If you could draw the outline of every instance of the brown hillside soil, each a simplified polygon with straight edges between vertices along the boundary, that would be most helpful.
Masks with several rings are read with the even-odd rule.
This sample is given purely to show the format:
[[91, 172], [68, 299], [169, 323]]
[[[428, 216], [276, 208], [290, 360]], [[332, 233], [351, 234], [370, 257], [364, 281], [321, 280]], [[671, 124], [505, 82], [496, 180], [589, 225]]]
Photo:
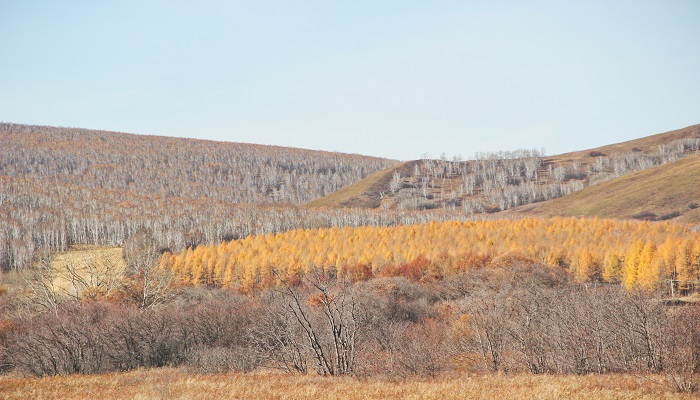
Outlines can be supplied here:
[[593, 162], [596, 156], [590, 154], [601, 153], [604, 155], [609, 155], [613, 153], [623, 153], [631, 151], [651, 152], [659, 146], [679, 139], [700, 137], [700, 123], [680, 129], [654, 135], [628, 141], [614, 144], [607, 145], [596, 148], [566, 153], [546, 158], [557, 164], [563, 163], [566, 164], [576, 161], [586, 164]]
[[[609, 218], [638, 219], [671, 219], [678, 222], [700, 223], [700, 157], [694, 156], [675, 162], [630, 174], [593, 186], [560, 198], [540, 203], [522, 206], [506, 213], [518, 216], [597, 216]], [[678, 217], [672, 217], [674, 213], [678, 213]]]
[[290, 375], [270, 372], [238, 373], [204, 375], [188, 373], [174, 369], [154, 369], [102, 375], [78, 375], [43, 378], [20, 378], [8, 376], [0, 377], [0, 397], [7, 399], [158, 399], [402, 399], [597, 399], [686, 399], [697, 398], [688, 394], [674, 393], [664, 385], [665, 378], [661, 376], [621, 375], [591, 375], [583, 376], [561, 375], [471, 375], [448, 378], [426, 379], [417, 378], [404, 381], [387, 381], [375, 379], [327, 378], [314, 375]]
[[318, 199], [307, 204], [310, 207], [348, 207], [371, 208], [378, 208], [381, 203], [382, 192], [389, 192], [389, 184], [396, 170], [403, 176], [412, 174], [413, 166], [417, 161], [410, 161], [401, 163], [376, 173], [354, 184], [339, 190], [331, 194]]

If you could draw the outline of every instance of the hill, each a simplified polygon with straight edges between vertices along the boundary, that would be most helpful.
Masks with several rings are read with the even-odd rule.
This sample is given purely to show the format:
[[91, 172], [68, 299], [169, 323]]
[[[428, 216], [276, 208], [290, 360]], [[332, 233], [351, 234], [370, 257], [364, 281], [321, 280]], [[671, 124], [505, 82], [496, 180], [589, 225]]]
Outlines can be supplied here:
[[[140, 135], [92, 130], [1, 123], [0, 128], [0, 269], [20, 269], [27, 265], [39, 250], [64, 251], [71, 245], [84, 244], [120, 246], [137, 232], [148, 231], [161, 248], [181, 249], [188, 246], [256, 233], [273, 232], [294, 228], [343, 224], [338, 212], [311, 213], [293, 206], [335, 191], [392, 165], [395, 161], [358, 155], [259, 145]], [[347, 223], [369, 223], [366, 213], [343, 212], [354, 216]]]
[[233, 203], [287, 203], [300, 204], [334, 192], [396, 163], [392, 160], [358, 155], [273, 146], [141, 135], [81, 129], [23, 125], [3, 123], [0, 127], [0, 176], [30, 177], [100, 189], [128, 190], [139, 194], [194, 198], [206, 197]]
[[476, 153], [473, 160], [463, 161], [458, 158], [448, 159], [444, 156], [436, 160], [428, 159], [411, 161], [392, 167], [344, 189], [310, 203], [309, 206], [347, 207], [347, 206], [407, 210], [444, 208], [449, 209], [460, 209], [471, 214], [495, 213], [524, 205], [541, 202], [561, 197], [593, 185], [634, 172], [669, 163], [696, 153], [700, 150], [700, 124], [681, 129], [621, 143], [552, 156], [545, 156], [543, 151], [534, 149], [491, 153]]
[[351, 207], [374, 208], [380, 207], [385, 191], [391, 190], [391, 182], [394, 174], [399, 174], [405, 176], [411, 173], [416, 162], [412, 161], [398, 164], [376, 173], [356, 183], [313, 201], [307, 204], [311, 207]]
[[696, 155], [675, 162], [628, 174], [612, 180], [598, 184], [560, 198], [541, 203], [523, 206], [511, 210], [511, 215], [526, 216], [597, 216], [609, 218], [660, 220], [673, 219], [680, 222], [700, 223], [700, 156]]
[[592, 149], [570, 152], [548, 158], [553, 162], [558, 163], [572, 162], [576, 161], [584, 163], [594, 163], [597, 157], [617, 153], [628, 153], [633, 152], [652, 153], [658, 150], [660, 146], [667, 146], [674, 142], [683, 141], [690, 138], [700, 138], [700, 123], [680, 129], [623, 142], [614, 144], [607, 145]]
[[[475, 214], [494, 213], [528, 204], [539, 203], [639, 170], [681, 159], [700, 150], [700, 125], [619, 144], [547, 158], [537, 150], [475, 154], [475, 160], [446, 159], [401, 162], [365, 156], [258, 145], [139, 135], [100, 131], [11, 124], [0, 124], [0, 269], [23, 269], [39, 250], [64, 251], [73, 244], [120, 246], [137, 233], [146, 232], [160, 249], [177, 251], [188, 247], [257, 234], [280, 232], [297, 228], [372, 225], [386, 226], [432, 220], [465, 219]], [[674, 212], [682, 212], [684, 220], [693, 221], [698, 210], [684, 210], [688, 203], [651, 209], [640, 206], [633, 214], [646, 218], [664, 218]], [[289, 203], [306, 203], [313, 207], [299, 207]], [[673, 199], [685, 199], [683, 192]]]

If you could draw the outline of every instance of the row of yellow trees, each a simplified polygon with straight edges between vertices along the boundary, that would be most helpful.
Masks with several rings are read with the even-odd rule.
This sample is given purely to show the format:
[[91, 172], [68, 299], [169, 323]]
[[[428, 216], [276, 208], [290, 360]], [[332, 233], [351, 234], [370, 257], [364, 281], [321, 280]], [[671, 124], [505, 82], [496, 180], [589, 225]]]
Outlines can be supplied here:
[[200, 246], [175, 254], [166, 253], [162, 259], [162, 266], [171, 270], [183, 284], [247, 288], [271, 286], [278, 277], [291, 278], [301, 273], [319, 270], [354, 280], [380, 276], [404, 275], [414, 279], [432, 279], [478, 268], [505, 267], [515, 262], [533, 262], [567, 270], [580, 282], [596, 281], [619, 282], [627, 288], [653, 289], [673, 281], [682, 289], [697, 282], [700, 265], [700, 234], [680, 224], [600, 219], [552, 218], [548, 219], [490, 220], [471, 222], [436, 222], [409, 226], [342, 228], [295, 230], [276, 234], [253, 236], [216, 245]]

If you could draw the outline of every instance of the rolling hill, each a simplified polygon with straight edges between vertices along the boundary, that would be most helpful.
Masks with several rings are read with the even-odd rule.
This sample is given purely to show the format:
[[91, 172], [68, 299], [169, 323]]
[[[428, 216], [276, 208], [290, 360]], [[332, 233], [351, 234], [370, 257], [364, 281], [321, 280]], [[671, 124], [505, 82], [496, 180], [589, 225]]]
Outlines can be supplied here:
[[356, 183], [306, 204], [310, 207], [349, 207], [376, 208], [380, 207], [384, 192], [390, 190], [391, 181], [394, 174], [398, 173], [404, 176], [411, 173], [417, 161], [410, 161], [401, 163], [378, 172]]
[[[141, 135], [81, 129], [0, 123], [0, 269], [20, 269], [29, 264], [37, 252], [42, 250], [63, 251], [75, 244], [119, 246], [138, 231], [149, 231], [161, 248], [177, 248], [255, 233], [279, 231], [295, 227], [324, 226], [340, 220], [338, 212], [312, 213], [294, 206], [335, 191], [396, 163], [391, 160], [357, 155], [260, 145]], [[367, 216], [356, 213], [347, 223], [370, 223]]]
[[615, 153], [641, 152], [648, 153], [656, 151], [661, 146], [666, 145], [681, 140], [692, 138], [700, 138], [700, 123], [680, 129], [666, 132], [619, 143], [606, 145], [596, 148], [585, 150], [570, 152], [548, 158], [551, 162], [558, 163], [565, 163], [577, 161], [584, 163], [594, 163], [597, 157], [596, 154], [600, 154], [607, 155]]
[[263, 145], [131, 134], [92, 130], [0, 123], [0, 176], [35, 178], [99, 189], [127, 190], [144, 195], [193, 198], [206, 197], [232, 203], [286, 203], [301, 204], [334, 192], [396, 163], [391, 160], [360, 155]]
[[461, 209], [471, 214], [492, 214], [524, 205], [543, 202], [571, 194], [585, 188], [638, 171], [673, 162], [700, 151], [700, 125], [694, 125], [685, 128], [629, 141], [595, 148], [552, 156], [544, 156], [543, 152], [536, 150], [520, 150], [511, 152], [477, 153], [473, 160], [448, 159], [408, 161], [381, 171], [364, 180], [307, 204], [312, 207], [359, 207], [407, 210], [445, 208], [450, 209]]
[[[477, 154], [474, 160], [446, 159], [401, 162], [357, 155], [268, 146], [127, 134], [123, 133], [2, 123], [0, 127], [0, 269], [19, 269], [27, 265], [38, 250], [62, 251], [75, 244], [120, 246], [137, 232], [147, 231], [161, 247], [177, 250], [190, 246], [259, 233], [281, 232], [289, 229], [328, 226], [391, 225], [438, 219], [462, 219], [481, 214], [496, 216], [504, 210], [517, 209], [505, 215], [599, 215], [624, 218], [663, 219], [679, 216], [680, 220], [697, 221], [699, 211], [691, 204], [698, 201], [694, 158], [682, 159], [700, 150], [700, 125], [613, 145], [550, 157], [537, 150]], [[606, 181], [632, 189], [598, 189], [579, 202], [567, 195]], [[652, 175], [629, 173], [665, 164], [669, 167], [650, 170]], [[553, 198], [563, 198], [560, 202], [548, 203]], [[653, 199], [665, 192], [669, 197]], [[309, 207], [292, 205], [306, 203]]]
[[588, 217], [597, 216], [609, 218], [661, 220], [672, 219], [679, 222], [700, 223], [700, 156], [696, 155], [670, 163], [632, 173], [590, 187], [563, 197], [540, 203], [523, 206], [510, 210], [509, 214], [517, 216], [584, 216]]

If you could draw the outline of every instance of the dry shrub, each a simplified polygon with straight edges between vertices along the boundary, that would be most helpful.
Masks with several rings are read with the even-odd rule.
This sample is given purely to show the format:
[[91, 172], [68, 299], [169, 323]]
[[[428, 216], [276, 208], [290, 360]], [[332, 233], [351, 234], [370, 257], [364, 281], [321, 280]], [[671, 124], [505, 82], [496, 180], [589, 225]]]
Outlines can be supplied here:
[[666, 332], [668, 355], [665, 366], [666, 375], [668, 384], [675, 390], [681, 392], [690, 392], [694, 393], [700, 391], [700, 323], [700, 305], [682, 307], [676, 313]]
[[400, 347], [398, 363], [401, 367], [400, 374], [405, 377], [410, 376], [421, 376], [434, 378], [440, 375], [448, 369], [449, 356], [451, 352], [449, 349], [450, 343], [447, 333], [448, 329], [442, 322], [435, 319], [430, 319], [421, 323], [412, 325], [406, 332]]
[[248, 348], [236, 347], [213, 347], [199, 346], [188, 352], [185, 357], [185, 364], [189, 370], [201, 373], [219, 373], [232, 371], [243, 372], [248, 372], [258, 368], [261, 364], [261, 359]]

